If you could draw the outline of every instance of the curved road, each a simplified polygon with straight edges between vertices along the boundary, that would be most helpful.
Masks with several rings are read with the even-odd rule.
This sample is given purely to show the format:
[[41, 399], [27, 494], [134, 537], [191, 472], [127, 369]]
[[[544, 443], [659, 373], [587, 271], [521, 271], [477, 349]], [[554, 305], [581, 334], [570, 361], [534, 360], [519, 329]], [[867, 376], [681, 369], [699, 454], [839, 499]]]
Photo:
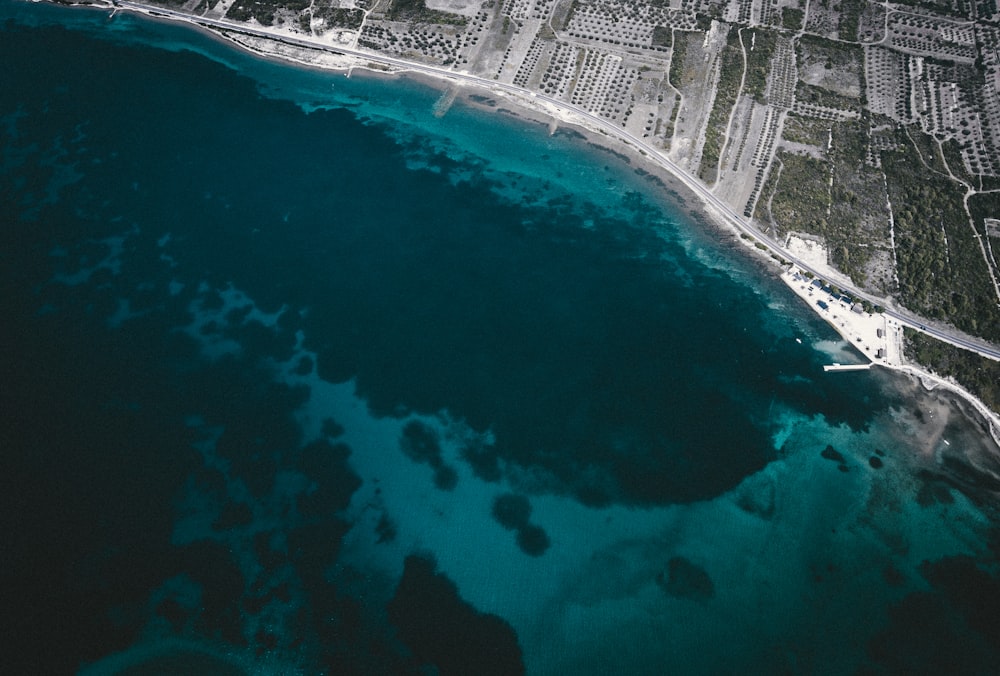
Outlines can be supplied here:
[[[403, 70], [414, 71], [491, 90], [500, 90], [521, 98], [525, 98], [544, 103], [577, 116], [591, 125], [629, 144], [672, 173], [737, 228], [760, 242], [770, 251], [821, 278], [823, 274], [791, 254], [775, 241], [756, 229], [704, 185], [648, 143], [609, 121], [569, 103], [513, 85], [441, 67], [413, 62], [359, 49], [330, 45], [303, 37], [290, 36], [275, 31], [221, 19], [210, 18], [124, 0], [111, 0], [113, 7], [130, 10], [153, 16], [178, 20], [209, 28], [219, 29], [272, 40], [294, 46], [344, 55], [390, 66]], [[887, 308], [884, 313], [904, 325], [942, 341], [1000, 361], [1000, 348], [984, 341], [972, 339], [952, 331], [929, 326], [917, 315]], [[844, 287], [844, 291], [855, 297], [880, 305], [886, 302], [852, 287]]]

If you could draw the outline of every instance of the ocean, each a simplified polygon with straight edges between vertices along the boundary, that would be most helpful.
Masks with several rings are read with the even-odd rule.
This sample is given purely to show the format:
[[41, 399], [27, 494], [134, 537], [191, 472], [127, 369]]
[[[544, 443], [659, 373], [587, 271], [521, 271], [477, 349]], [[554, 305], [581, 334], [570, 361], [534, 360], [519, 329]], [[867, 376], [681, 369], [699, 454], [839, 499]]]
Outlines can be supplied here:
[[0, 372], [5, 660], [17, 674], [458, 674], [987, 673], [1000, 657], [996, 450], [965, 405], [890, 372], [823, 374], [822, 364], [863, 360], [740, 245], [699, 215], [698, 200], [668, 189], [632, 159], [571, 128], [550, 129], [483, 92], [462, 92], [444, 114], [441, 91], [414, 79], [328, 73], [258, 58], [187, 27], [101, 11], [0, 0]]

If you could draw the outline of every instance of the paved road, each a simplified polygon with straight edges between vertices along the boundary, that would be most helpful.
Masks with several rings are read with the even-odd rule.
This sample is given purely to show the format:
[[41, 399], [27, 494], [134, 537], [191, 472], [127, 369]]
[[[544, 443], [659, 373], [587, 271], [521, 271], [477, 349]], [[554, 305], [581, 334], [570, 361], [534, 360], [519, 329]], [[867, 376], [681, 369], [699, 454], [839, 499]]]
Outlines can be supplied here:
[[[286, 44], [349, 56], [410, 71], [425, 73], [433, 76], [492, 90], [501, 90], [521, 98], [542, 102], [577, 116], [596, 128], [600, 129], [642, 151], [651, 159], [674, 174], [742, 232], [747, 233], [771, 251], [802, 269], [822, 278], [823, 274], [787, 251], [721, 200], [702, 183], [646, 142], [611, 122], [569, 103], [513, 85], [432, 65], [413, 62], [372, 52], [332, 45], [302, 37], [289, 36], [276, 31], [225, 20], [193, 15], [165, 8], [151, 6], [126, 0], [112, 1], [116, 7], [183, 21], [206, 27], [220, 29], [273, 40]], [[929, 326], [914, 314], [886, 307], [885, 313], [903, 325], [925, 333], [944, 342], [973, 351], [1000, 361], [1000, 348], [981, 340], [972, 339], [949, 330]], [[857, 288], [842, 286], [844, 292], [877, 305], [884, 305], [884, 300], [865, 293]]]

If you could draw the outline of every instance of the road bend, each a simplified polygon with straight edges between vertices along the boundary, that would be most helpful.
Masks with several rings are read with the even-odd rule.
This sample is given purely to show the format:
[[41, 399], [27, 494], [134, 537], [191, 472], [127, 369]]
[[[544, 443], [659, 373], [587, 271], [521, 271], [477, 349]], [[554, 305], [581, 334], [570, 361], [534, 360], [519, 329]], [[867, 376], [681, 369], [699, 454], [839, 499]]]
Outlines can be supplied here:
[[[427, 74], [437, 78], [510, 94], [523, 100], [542, 103], [575, 116], [594, 128], [629, 145], [673, 174], [737, 229], [761, 243], [769, 251], [790, 262], [800, 269], [821, 278], [823, 274], [792, 254], [766, 234], [753, 226], [751, 221], [737, 213], [697, 179], [645, 141], [611, 122], [575, 105], [513, 85], [442, 67], [414, 62], [363, 50], [325, 43], [305, 37], [290, 36], [275, 30], [238, 23], [227, 20], [194, 15], [171, 9], [124, 0], [110, 0], [113, 8], [130, 10], [155, 17], [172, 19], [212, 29], [263, 38], [288, 45], [342, 55], [388, 66], [400, 70]], [[907, 327], [927, 334], [937, 339], [992, 359], [1000, 361], [1000, 348], [985, 341], [974, 339], [945, 328], [930, 326], [914, 314], [892, 308], [885, 308], [885, 314]], [[850, 295], [881, 306], [885, 301], [851, 286], [839, 285]]]

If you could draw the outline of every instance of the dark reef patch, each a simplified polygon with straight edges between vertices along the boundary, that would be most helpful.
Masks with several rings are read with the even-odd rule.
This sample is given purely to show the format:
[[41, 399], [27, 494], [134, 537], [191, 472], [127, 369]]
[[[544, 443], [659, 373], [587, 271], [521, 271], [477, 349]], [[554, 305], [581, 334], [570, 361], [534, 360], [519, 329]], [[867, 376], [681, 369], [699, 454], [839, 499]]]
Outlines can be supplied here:
[[499, 456], [495, 447], [491, 445], [475, 441], [464, 445], [460, 452], [462, 457], [467, 463], [478, 478], [487, 482], [497, 482], [503, 477], [499, 461]]
[[376, 526], [377, 542], [382, 543], [392, 542], [396, 538], [397, 532], [397, 528], [395, 523], [386, 513], [382, 513]]
[[[943, 456], [941, 466], [947, 478], [955, 487], [972, 496], [982, 493], [992, 494], [993, 496], [1000, 495], [1000, 479], [993, 473], [974, 467], [966, 458], [947, 451]], [[994, 457], [983, 458], [992, 464], [994, 470], [1000, 470]]]
[[447, 465], [442, 464], [434, 468], [434, 473], [433, 480], [436, 487], [444, 491], [451, 491], [457, 486], [458, 480], [458, 474], [453, 468]]
[[416, 462], [426, 464], [434, 469], [433, 482], [438, 489], [445, 491], [452, 491], [458, 483], [458, 475], [455, 469], [444, 462], [437, 431], [433, 428], [417, 420], [412, 420], [404, 426], [400, 442], [400, 446], [406, 456]]
[[253, 519], [253, 513], [251, 507], [243, 503], [234, 501], [230, 501], [225, 504], [218, 517], [213, 521], [211, 526], [214, 531], [223, 531], [247, 525], [251, 523]]
[[748, 513], [755, 514], [765, 519], [773, 518], [776, 506], [776, 490], [773, 479], [764, 473], [757, 473], [744, 481], [736, 495], [736, 503], [739, 508]]
[[[405, 425], [393, 462], [416, 468], [440, 490], [453, 490], [466, 466], [449, 465], [452, 443], [476, 477], [514, 490], [571, 497], [586, 505], [655, 505], [711, 499], [734, 487], [772, 460], [771, 404], [860, 428], [885, 406], [876, 387], [838, 379], [785, 383], [775, 373], [810, 373], [816, 356], [788, 344], [786, 317], [777, 317], [738, 261], [706, 262], [716, 251], [670, 221], [680, 215], [631, 190], [648, 180], [602, 155], [594, 173], [607, 193], [567, 194], [556, 177], [490, 176], [491, 162], [438, 148], [438, 141], [406, 142], [411, 127], [355, 118], [354, 103], [306, 114], [291, 101], [274, 99], [257, 72], [270, 72], [283, 96], [303, 82], [330, 90], [326, 77], [251, 59], [186, 29], [118, 13], [109, 32], [106, 12], [73, 12], [74, 29], [3, 25], [0, 46], [6, 87], [0, 88], [0, 343], [0, 448], [4, 452], [3, 571], [12, 583], [2, 635], [13, 646], [58, 646], [58, 650], [7, 652], [10, 673], [69, 673], [140, 642], [151, 626], [232, 645], [232, 655], [293, 656], [309, 674], [524, 673], [521, 650], [511, 625], [470, 605], [428, 557], [409, 557], [399, 581], [337, 558], [352, 527], [383, 544], [374, 560], [395, 556], [415, 525], [377, 485], [356, 524], [343, 515], [360, 486], [342, 425], [328, 417], [317, 442], [303, 437], [303, 420], [326, 390], [290, 385], [313, 375], [331, 382], [353, 381], [369, 412]], [[502, 538], [509, 557], [542, 556], [568, 535], [533, 524], [530, 498], [509, 492], [499, 517], [474, 538]], [[960, 580], [987, 581], [964, 565], [927, 571], [935, 605], [960, 607], [971, 632], [993, 631]], [[678, 556], [656, 577], [666, 596], [706, 601], [716, 592], [708, 571]], [[774, 486], [762, 482], [738, 497], [740, 508], [767, 518], [775, 512]], [[419, 128], [420, 102], [399, 78], [390, 95]], [[962, 469], [952, 468], [950, 478], [928, 481], [930, 503], [944, 501]], [[482, 486], [448, 496], [426, 490], [445, 511]], [[516, 137], [551, 169], [562, 159]], [[48, 200], [58, 170], [80, 174]], [[68, 11], [39, 3], [16, 3], [18, 13]], [[213, 669], [181, 651], [192, 674]], [[373, 88], [340, 78], [336, 92]], [[353, 413], [344, 412], [353, 440], [362, 438]], [[456, 425], [425, 423], [444, 411]], [[652, 575], [645, 566], [637, 584], [647, 586]]]
[[631, 165], [631, 159], [630, 157], [611, 148], [601, 143], [588, 142], [588, 146], [596, 150], [613, 156], [625, 165]]
[[361, 485], [361, 479], [352, 469], [348, 460], [351, 452], [350, 447], [341, 442], [331, 443], [323, 439], [308, 444], [300, 450], [293, 465], [313, 482], [312, 486], [305, 492], [299, 494], [297, 498], [300, 511], [305, 515], [322, 517], [331, 515], [347, 508], [354, 493]]
[[[179, 231], [164, 250], [176, 260], [172, 275], [220, 289], [231, 283], [265, 312], [281, 312], [277, 331], [269, 333], [242, 307], [219, 329], [253, 349], [282, 357], [300, 330], [304, 348], [316, 354], [313, 372], [330, 383], [356, 379], [357, 391], [377, 416], [435, 415], [445, 410], [478, 432], [492, 431], [496, 444], [461, 454], [479, 477], [495, 482], [509, 466], [538, 470], [550, 478], [544, 490], [573, 496], [588, 505], [677, 503], [710, 498], [730, 489], [773, 457], [761, 402], [777, 398], [806, 413], [823, 411], [830, 421], [864, 425], [878, 406], [854, 407], [857, 393], [831, 379], [802, 391], [774, 379], [774, 371], [809, 367], [789, 360], [760, 319], [770, 311], [760, 296], [723, 269], [702, 264], [671, 234], [673, 225], [661, 206], [635, 192], [630, 169], [606, 172], [614, 188], [590, 202], [545, 189], [545, 180], [519, 176], [518, 190], [540, 201], [511, 199], [504, 180], [432, 147], [419, 149], [431, 171], [406, 171], [412, 148], [396, 142], [376, 124], [360, 125], [344, 110], [315, 111], [305, 116], [284, 101], [250, 106], [241, 99], [231, 109], [216, 100], [203, 112], [231, 122], [197, 164], [160, 152], [162, 145], [182, 147], [191, 132], [183, 114], [157, 124], [157, 137], [139, 134], [130, 158], [163, 157], [146, 170], [139, 194], [118, 196], [115, 206], [125, 219], [145, 223], [150, 204], [169, 203], [176, 207], [168, 226]], [[154, 105], [168, 107], [189, 98], [148, 85], [141, 91]], [[437, 487], [452, 488], [455, 475], [445, 469], [434, 476]], [[290, 170], [277, 173], [257, 159], [262, 152]], [[250, 445], [251, 462], [268, 463], [267, 450]], [[372, 199], [372, 176], [400, 176], [378, 185], [378, 199]], [[434, 467], [433, 447], [410, 449]], [[718, 411], [742, 411], [723, 425], [716, 424]], [[296, 132], [281, 138], [258, 130], [291, 128]], [[354, 157], [350, 169], [328, 162], [338, 156]], [[248, 484], [258, 496], [266, 487], [248, 476]], [[731, 357], [723, 366], [716, 358], [723, 346]], [[711, 332], [689, 330], [690, 326], [712, 326]], [[448, 204], [449, 217], [440, 218], [441, 204]], [[194, 198], [177, 200], [181, 187]], [[451, 175], [465, 172], [459, 185]]]
[[470, 100], [490, 107], [497, 107], [497, 101], [492, 98], [480, 95], [474, 94], [470, 94], [468, 97]]
[[441, 450], [436, 431], [432, 428], [418, 421], [410, 421], [403, 429], [401, 440], [401, 447], [405, 454], [413, 461], [428, 464], [433, 466], [441, 463]]
[[961, 615], [973, 631], [991, 642], [993, 648], [1000, 656], [1000, 643], [993, 642], [1000, 637], [1000, 581], [995, 570], [991, 573], [980, 567], [971, 556], [953, 556], [934, 562], [924, 562], [921, 566], [921, 573], [936, 590], [946, 597], [957, 613]]
[[831, 445], [827, 445], [825, 449], [821, 453], [821, 457], [843, 465], [846, 461], [845, 457]]
[[493, 502], [492, 513], [495, 520], [507, 530], [518, 530], [528, 525], [532, 511], [530, 503], [524, 496], [507, 493], [496, 497]]
[[538, 557], [544, 554], [550, 546], [551, 542], [545, 530], [538, 526], [533, 524], [528, 524], [518, 530], [516, 540], [518, 545], [523, 552], [529, 556]]
[[[99, 664], [92, 667], [96, 672], [113, 676], [167, 676], [183, 674], [211, 674], [215, 676], [246, 676], [247, 672], [244, 668], [221, 656], [193, 649], [165, 648], [162, 654], [155, 654], [148, 656], [137, 655], [133, 658], [126, 654], [124, 666], [115, 667]], [[114, 671], [107, 671], [114, 667]]]
[[821, 453], [822, 458], [838, 463], [837, 468], [841, 473], [849, 473], [849, 468], [846, 463], [847, 461], [844, 455], [838, 451], [831, 445], [827, 445]]
[[247, 645], [242, 633], [243, 619], [241, 604], [247, 581], [228, 547], [214, 542], [200, 541], [187, 546], [170, 556], [169, 564], [176, 570], [186, 575], [197, 584], [200, 591], [199, 602], [193, 620], [200, 634], [206, 636], [216, 636], [233, 645]]
[[469, 674], [508, 676], [526, 673], [514, 628], [498, 616], [479, 612], [460, 597], [453, 582], [437, 570], [433, 560], [422, 556], [412, 555], [405, 559], [403, 576], [387, 608], [389, 620], [397, 627], [400, 640], [412, 651], [416, 668], [423, 670], [431, 668], [443, 676], [465, 676]]
[[918, 474], [920, 485], [915, 498], [919, 505], [926, 508], [938, 504], [953, 504], [955, 499], [950, 484], [944, 477], [926, 470], [921, 470]]
[[530, 503], [526, 497], [519, 495], [508, 493], [497, 496], [494, 500], [492, 508], [492, 516], [504, 529], [516, 531], [516, 541], [519, 547], [525, 554], [535, 557], [543, 555], [551, 543], [546, 531], [538, 526], [530, 523], [532, 509]]
[[666, 571], [662, 571], [657, 574], [656, 581], [668, 595], [676, 598], [703, 601], [708, 601], [715, 596], [714, 584], [706, 571], [689, 560], [683, 557], [671, 557]]
[[966, 556], [957, 556], [922, 564], [921, 573], [931, 585], [931, 590], [911, 593], [889, 611], [889, 624], [870, 641], [868, 648], [872, 671], [891, 674], [994, 674], [1000, 661], [1000, 615], [996, 612], [1000, 605], [1000, 580], [976, 564], [975, 560]]
[[322, 421], [321, 427], [321, 431], [323, 435], [330, 439], [336, 439], [342, 436], [345, 432], [345, 428], [332, 418], [327, 418]]
[[903, 573], [895, 566], [891, 564], [888, 564], [882, 568], [882, 576], [887, 584], [893, 587], [899, 587], [905, 583], [906, 579]]
[[313, 372], [315, 364], [313, 359], [308, 356], [302, 356], [299, 360], [294, 370], [294, 374], [301, 376], [307, 376]]

